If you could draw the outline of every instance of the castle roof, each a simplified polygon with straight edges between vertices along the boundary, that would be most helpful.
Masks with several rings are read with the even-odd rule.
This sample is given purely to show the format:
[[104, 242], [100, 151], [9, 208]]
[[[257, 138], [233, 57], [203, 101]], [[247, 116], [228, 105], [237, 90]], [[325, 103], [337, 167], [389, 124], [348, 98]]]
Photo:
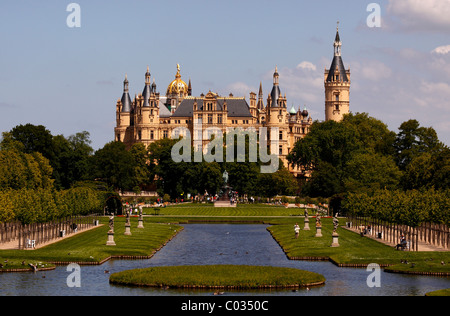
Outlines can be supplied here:
[[[231, 98], [217, 97], [217, 111], [223, 111], [224, 104], [226, 100], [228, 117], [252, 117], [248, 104], [244, 98]], [[175, 112], [171, 117], [193, 117], [193, 108], [195, 100], [197, 100], [199, 110], [201, 110], [203, 106], [203, 97], [187, 97], [180, 104]]]
[[342, 81], [347, 82], [349, 81], [348, 78], [344, 64], [341, 56], [334, 56], [333, 60], [328, 73], [328, 78], [327, 76], [326, 82], [332, 82], [333, 76], [336, 70], [338, 70], [341, 77]]

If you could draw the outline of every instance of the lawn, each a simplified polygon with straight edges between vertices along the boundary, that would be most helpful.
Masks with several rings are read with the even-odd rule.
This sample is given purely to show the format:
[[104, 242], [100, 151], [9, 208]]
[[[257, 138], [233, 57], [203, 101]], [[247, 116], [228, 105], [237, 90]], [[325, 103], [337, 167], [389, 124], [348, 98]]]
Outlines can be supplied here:
[[149, 256], [161, 247], [183, 228], [179, 225], [144, 223], [144, 229], [137, 229], [137, 218], [131, 218], [131, 236], [124, 236], [125, 226], [125, 218], [115, 217], [115, 240], [116, 246], [106, 246], [108, 227], [108, 218], [101, 218], [100, 224], [105, 224], [94, 229], [62, 240], [58, 242], [36, 250], [0, 250], [0, 262], [7, 260], [11, 262], [18, 262], [26, 258], [26, 261], [64, 262], [99, 263], [112, 256], [122, 256], [141, 257]]
[[[340, 227], [338, 230], [340, 247], [332, 248], [332, 218], [322, 218], [323, 225], [322, 230], [323, 237], [315, 238], [315, 219], [311, 216], [310, 223], [311, 231], [300, 230], [299, 238], [295, 240], [294, 225], [297, 221], [302, 229], [304, 218], [302, 209], [288, 209], [278, 206], [240, 205], [236, 208], [215, 208], [210, 205], [191, 205], [173, 206], [161, 209], [161, 215], [144, 217], [144, 229], [137, 229], [137, 218], [132, 216], [132, 236], [125, 236], [125, 218], [116, 216], [115, 223], [116, 230], [115, 237], [116, 246], [106, 246], [108, 226], [108, 218], [102, 218], [100, 227], [69, 238], [37, 250], [0, 250], [0, 262], [8, 261], [20, 266], [22, 261], [31, 262], [72, 262], [99, 263], [112, 256], [147, 257], [156, 251], [183, 228], [178, 224], [202, 222], [253, 223], [263, 223], [271, 225], [268, 229], [290, 259], [314, 259], [321, 258], [325, 260], [330, 260], [339, 265], [367, 265], [371, 263], [376, 263], [380, 265], [393, 265], [392, 270], [420, 271], [426, 273], [450, 273], [450, 252], [419, 252], [397, 251], [392, 246], [388, 246]], [[341, 225], [345, 224], [345, 219], [341, 219]]]
[[[159, 211], [157, 214], [160, 216], [196, 216], [215, 217], [219, 216], [226, 217], [230, 216], [237, 217], [264, 217], [283, 216], [281, 217], [290, 216], [304, 216], [304, 209], [298, 208], [287, 208], [283, 206], [275, 206], [256, 204], [239, 204], [234, 208], [223, 208], [215, 207], [210, 203], [208, 204], [188, 204], [163, 207], [158, 207]], [[152, 215], [155, 214], [154, 208], [144, 208], [144, 213]]]
[[156, 287], [195, 288], [222, 288], [245, 289], [267, 288], [272, 287], [280, 288], [303, 287], [324, 284], [325, 279], [322, 275], [312, 272], [296, 269], [265, 266], [220, 265], [208, 265], [204, 266], [168, 266], [129, 270], [115, 273], [110, 276], [110, 283], [124, 285]]
[[[272, 235], [277, 241], [290, 259], [308, 258], [328, 258], [337, 264], [348, 265], [366, 265], [372, 263], [376, 263], [380, 265], [391, 265], [395, 264], [409, 271], [438, 272], [450, 273], [450, 252], [420, 252], [398, 251], [392, 246], [385, 245], [376, 241], [347, 230], [342, 227], [338, 228], [340, 247], [331, 247], [332, 239], [332, 232], [333, 228], [331, 219], [327, 218], [322, 219], [322, 233], [323, 237], [315, 237], [315, 219], [310, 220], [311, 231], [300, 230], [299, 239], [295, 239], [293, 223], [289, 224], [274, 225], [268, 228]], [[344, 224], [345, 219], [341, 219], [341, 225]], [[303, 220], [299, 224], [303, 229]], [[442, 261], [446, 265], [441, 265]]]

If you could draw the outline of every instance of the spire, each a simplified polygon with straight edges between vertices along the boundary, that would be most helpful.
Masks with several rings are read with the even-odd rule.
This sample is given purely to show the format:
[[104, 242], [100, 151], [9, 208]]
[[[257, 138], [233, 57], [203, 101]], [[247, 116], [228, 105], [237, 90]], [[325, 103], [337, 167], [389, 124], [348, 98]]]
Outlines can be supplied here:
[[274, 84], [274, 85], [278, 85], [279, 83], [279, 76], [277, 68], [277, 67], [276, 65], [275, 71], [273, 76], [274, 82], [273, 80]]
[[[340, 39], [339, 30], [339, 23], [338, 21], [337, 31], [335, 39], [333, 46], [334, 46], [334, 57], [327, 76], [326, 82], [333, 82], [337, 80], [337, 81], [348, 82], [349, 80], [341, 55], [341, 49], [342, 43]], [[336, 75], [338, 75], [338, 79], [336, 79]]]
[[177, 70], [176, 79], [180, 79], [181, 77], [180, 70], [180, 66], [181, 65], [177, 64]]
[[151, 76], [149, 70], [149, 66], [147, 66], [147, 71], [145, 75], [145, 85], [144, 89], [142, 93], [142, 96], [144, 100], [143, 105], [143, 107], [149, 107], [149, 100], [151, 93]]
[[153, 78], [152, 89], [150, 90], [154, 93], [156, 93], [156, 87], [155, 78]]
[[151, 75], [149, 71], [149, 66], [147, 66], [147, 71], [145, 75], [146, 80], [145, 81], [146, 85], [150, 85], [150, 81]]
[[262, 82], [260, 82], [259, 92], [258, 97], [259, 95], [259, 99], [262, 99], [263, 97]]
[[122, 105], [122, 112], [131, 112], [131, 99], [129, 95], [129, 82], [127, 78], [127, 73], [125, 76], [125, 79], [123, 83], [124, 85], [124, 89], [123, 94], [121, 99]]
[[124, 83], [124, 94], [125, 92], [128, 93], [129, 91], [129, 82], [127, 78], [127, 73], [125, 76], [125, 79], [123, 83]]
[[189, 77], [188, 90], [188, 96], [191, 96], [192, 95], [192, 91], [191, 80]]
[[341, 48], [342, 44], [340, 39], [339, 30], [339, 20], [337, 23], [337, 30], [334, 45], [334, 56], [341, 56]]

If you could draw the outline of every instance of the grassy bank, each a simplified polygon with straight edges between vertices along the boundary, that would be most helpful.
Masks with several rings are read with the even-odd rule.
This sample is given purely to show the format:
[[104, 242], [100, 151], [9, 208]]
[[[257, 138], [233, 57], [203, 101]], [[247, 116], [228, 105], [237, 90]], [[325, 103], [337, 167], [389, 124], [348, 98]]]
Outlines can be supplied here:
[[177, 225], [145, 223], [145, 229], [137, 229], [137, 218], [131, 218], [131, 236], [125, 236], [125, 218], [116, 217], [115, 222], [115, 234], [114, 239], [117, 246], [106, 246], [108, 228], [108, 218], [100, 218], [100, 224], [105, 224], [94, 229], [62, 240], [58, 242], [36, 250], [0, 250], [0, 263], [6, 260], [16, 262], [20, 260], [35, 261], [54, 262], [58, 263], [73, 262], [96, 264], [101, 262], [111, 257], [145, 257], [151, 255], [173, 237], [173, 236], [183, 228]]
[[[323, 237], [315, 237], [315, 220], [311, 219], [310, 223], [311, 231], [301, 230], [297, 240], [294, 234], [293, 222], [289, 224], [274, 225], [268, 228], [272, 235], [277, 241], [290, 259], [310, 259], [317, 258], [330, 259], [336, 264], [352, 266], [365, 265], [372, 263], [376, 263], [380, 265], [396, 265], [393, 269], [400, 267], [404, 270], [428, 273], [450, 273], [450, 252], [419, 252], [399, 251], [392, 247], [378, 242], [342, 228], [338, 228], [340, 247], [331, 248], [333, 224], [331, 219], [322, 219], [322, 233]], [[303, 229], [303, 221], [299, 221], [299, 225]], [[341, 225], [344, 224], [345, 219], [341, 219]], [[446, 265], [441, 265], [442, 261]]]
[[158, 267], [130, 270], [112, 274], [110, 277], [110, 283], [131, 286], [165, 287], [186, 288], [225, 288], [242, 289], [303, 287], [323, 284], [326, 280], [322, 275], [315, 273], [298, 269], [260, 266], [208, 265], [206, 266], [180, 266]]
[[[158, 208], [157, 214], [160, 216], [196, 216], [215, 217], [219, 216], [226, 217], [230, 216], [234, 217], [238, 217], [242, 216], [247, 217], [258, 217], [287, 216], [304, 216], [304, 209], [298, 208], [287, 208], [283, 206], [276, 206], [253, 204], [239, 204], [234, 208], [216, 208], [211, 203], [207, 204], [193, 204], [178, 205]], [[144, 212], [151, 215], [155, 214], [154, 208], [144, 208]]]
[[450, 296], [450, 289], [442, 289], [444, 290], [440, 290], [431, 292], [425, 294], [425, 296]]

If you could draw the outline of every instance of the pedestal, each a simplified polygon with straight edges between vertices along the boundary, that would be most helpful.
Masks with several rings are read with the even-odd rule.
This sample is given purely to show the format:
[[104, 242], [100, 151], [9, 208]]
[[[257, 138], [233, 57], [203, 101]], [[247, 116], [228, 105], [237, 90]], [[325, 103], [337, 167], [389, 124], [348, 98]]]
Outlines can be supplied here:
[[114, 241], [114, 232], [109, 231], [108, 234], [108, 239], [106, 243], [107, 246], [114, 246], [117, 244]]
[[137, 228], [144, 228], [143, 223], [143, 219], [140, 218], [138, 221], [138, 224]]
[[334, 232], [332, 235], [333, 240], [332, 243], [331, 247], [338, 247], [340, 246], [338, 241], [338, 237], [339, 237], [338, 233]]
[[304, 225], [304, 229], [305, 231], [309, 231], [310, 229], [309, 224], [309, 220], [307, 220], [305, 219]]
[[131, 228], [129, 224], [127, 225], [125, 225], [125, 231], [124, 235], [131, 235], [131, 231], [130, 228]]
[[316, 227], [316, 233], [315, 237], [322, 237], [321, 229], [323, 228], [320, 227]]

